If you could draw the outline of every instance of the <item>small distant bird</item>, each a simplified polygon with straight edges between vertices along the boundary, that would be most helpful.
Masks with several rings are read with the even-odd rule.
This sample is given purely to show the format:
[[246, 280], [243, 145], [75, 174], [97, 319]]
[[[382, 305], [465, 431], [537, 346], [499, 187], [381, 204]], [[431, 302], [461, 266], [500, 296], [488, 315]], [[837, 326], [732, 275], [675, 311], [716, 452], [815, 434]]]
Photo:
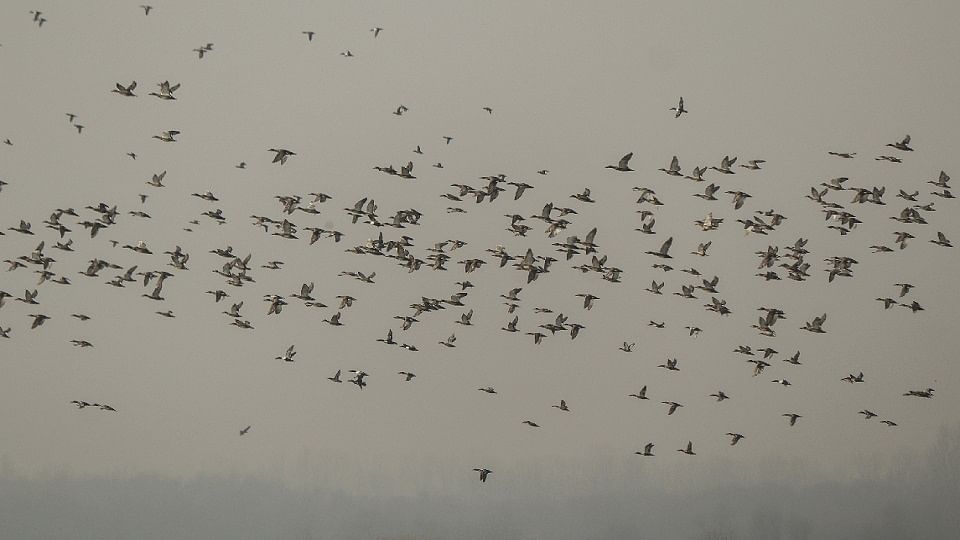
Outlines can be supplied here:
[[732, 446], [735, 445], [741, 440], [746, 437], [744, 435], [737, 433], [727, 433], [726, 435], [730, 436], [732, 437], [730, 445]]
[[900, 287], [900, 296], [901, 298], [907, 294], [908, 294], [911, 289], [915, 287], [914, 285], [906, 283], [897, 283], [893, 285], [899, 287]]
[[911, 396], [925, 398], [930, 399], [933, 397], [934, 389], [932, 388], [928, 388], [925, 390], [911, 390], [903, 394], [903, 396]]
[[884, 309], [888, 309], [893, 305], [898, 303], [895, 299], [887, 297], [888, 298], [877, 298], [876, 300], [884, 303]]
[[443, 136], [443, 139], [447, 142], [445, 143], [449, 145], [450, 143], [453, 139], [453, 137], [447, 136]]
[[908, 133], [900, 142], [889, 143], [885, 145], [903, 151], [914, 151], [909, 145], [911, 137]]
[[178, 141], [174, 138], [182, 132], [173, 130], [166, 131], [162, 131], [160, 135], [155, 135], [151, 138], [155, 138], [163, 142], [176, 142]]
[[315, 34], [315, 32], [311, 31], [302, 31], [301, 33], [306, 35], [308, 37], [308, 41], [312, 41], [313, 37]]
[[673, 237], [669, 237], [661, 246], [658, 251], [648, 251], [644, 253], [649, 254], [662, 258], [672, 258], [669, 254], [669, 250], [671, 246], [673, 241]]
[[664, 401], [663, 404], [667, 404], [669, 407], [667, 414], [672, 415], [679, 407], [683, 407], [683, 405], [675, 402], [669, 401]]
[[405, 381], [408, 382], [417, 376], [414, 373], [403, 371], [397, 373], [405, 377]]
[[456, 338], [455, 334], [452, 334], [444, 341], [437, 342], [440, 344], [444, 346], [449, 348], [453, 348], [457, 346], [455, 344]]
[[679, 103], [676, 107], [672, 107], [668, 110], [675, 111], [675, 118], [679, 118], [683, 113], [688, 113], [689, 111], [684, 108], [684, 101], [682, 95], [679, 99]]
[[341, 370], [338, 370], [334, 376], [332, 377], [328, 377], [328, 381], [329, 380], [336, 383], [342, 383], [341, 376]]
[[271, 163], [276, 163], [278, 162], [282, 165], [286, 163], [288, 157], [291, 156], [298, 155], [291, 151], [282, 148], [278, 149], [272, 147], [269, 151], [276, 153]]
[[827, 315], [825, 312], [821, 317], [816, 317], [810, 322], [806, 322], [804, 327], [800, 328], [814, 333], [824, 333], [826, 332], [821, 328], [827, 317]]
[[149, 5], [140, 5], [141, 8], [144, 9], [146, 17], [147, 16], [148, 16], [150, 12], [153, 8], [153, 6]]
[[494, 472], [490, 470], [485, 468], [475, 468], [472, 470], [479, 472], [480, 474], [480, 481], [485, 483], [488, 475]]
[[710, 395], [709, 397], [715, 397], [719, 403], [726, 399], [730, 399], [722, 390]]
[[251, 427], [250, 425], [249, 425], [244, 428], [240, 430], [239, 434], [242, 436], [246, 434], [250, 431]]
[[149, 95], [165, 100], [176, 100], [176, 98], [173, 94], [178, 90], [181, 85], [178, 83], [172, 86], [168, 81], [164, 81], [156, 85], [160, 87], [160, 92], [150, 92]]
[[604, 168], [609, 168], [618, 171], [622, 172], [633, 171], [628, 165], [629, 162], [633, 155], [632, 151], [621, 158], [617, 165], [608, 165]]
[[756, 160], [751, 160], [746, 163], [748, 164], [741, 164], [740, 167], [745, 168], [751, 170], [761, 170], [761, 165], [767, 161], [760, 159]]
[[137, 97], [133, 92], [137, 85], [136, 81], [132, 81], [129, 85], [125, 87], [119, 83], [115, 83], [116, 88], [111, 91], [117, 93], [124, 96], [131, 97]]
[[493, 112], [492, 108], [490, 107], [483, 107], [482, 109], [487, 112], [489, 113], [487, 114], [492, 114]]
[[550, 407], [557, 408], [562, 411], [567, 412], [569, 411], [569, 409], [565, 402], [562, 398], [559, 405], [553, 405]]
[[376, 38], [383, 29], [384, 28], [378, 27], [375, 27], [370, 29], [370, 31], [374, 33], [374, 37]]
[[791, 427], [795, 425], [798, 419], [802, 417], [801, 415], [792, 413], [785, 413], [781, 415], [788, 418], [789, 418], [789, 424]]
[[692, 443], [693, 442], [689, 441], [688, 442], [685, 449], [684, 448], [678, 449], [678, 451], [689, 455], [696, 455], [694, 451], [693, 450]]
[[31, 325], [31, 329], [35, 329], [43, 324], [46, 320], [50, 319], [50, 317], [43, 314], [33, 314], [28, 317], [33, 317], [33, 321]]
[[914, 313], [918, 311], [923, 311], [924, 309], [918, 302], [914, 301], [910, 304], [899, 304], [900, 306], [905, 307], [909, 309]]
[[945, 236], [943, 232], [937, 231], [937, 240], [930, 240], [930, 242], [940, 246], [945, 247], [952, 248], [953, 246], [950, 240]]
[[274, 359], [290, 362], [294, 362], [293, 358], [296, 354], [295, 347], [295, 345], [291, 345], [285, 352], [283, 356], [279, 356]]
[[634, 454], [645, 456], [654, 456], [653, 452], [652, 452], [654, 445], [655, 447], [654, 443], [647, 443], [644, 448], [643, 452], [638, 451]]

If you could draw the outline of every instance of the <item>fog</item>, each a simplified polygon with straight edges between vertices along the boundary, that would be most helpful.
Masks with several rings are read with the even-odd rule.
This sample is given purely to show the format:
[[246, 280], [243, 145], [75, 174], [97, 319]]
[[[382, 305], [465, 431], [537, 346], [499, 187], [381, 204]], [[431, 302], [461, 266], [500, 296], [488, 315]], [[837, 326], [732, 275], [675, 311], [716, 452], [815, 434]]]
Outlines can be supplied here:
[[[383, 486], [378, 495], [361, 495], [319, 484], [289, 487], [289, 483], [266, 475], [202, 476], [184, 480], [154, 475], [115, 478], [48, 473], [25, 477], [5, 468], [0, 474], [0, 537], [30, 540], [69, 538], [76, 540], [125, 538], [154, 539], [366, 539], [499, 538], [608, 539], [643, 538], [736, 539], [850, 539], [955, 538], [960, 526], [955, 504], [960, 498], [960, 426], [942, 428], [933, 446], [915, 456], [897, 456], [886, 470], [860, 479], [838, 480], [826, 475], [796, 481], [710, 481], [730, 474], [717, 470], [705, 471], [706, 490], [687, 486], [680, 490], [630, 460], [612, 461], [605, 471], [582, 483], [577, 493], [553, 491], [541, 465], [518, 471], [508, 490], [493, 482], [450, 485], [443, 489], [406, 495], [401, 486]], [[760, 470], [757, 477], [783, 477], [778, 471]]]
[[[960, 179], [958, 77], [960, 2], [626, 2], [404, 1], [263, 2], [163, 0], [148, 13], [134, 2], [47, 2], [0, 2], [0, 251], [11, 270], [0, 268], [0, 335], [0, 459], [0, 539], [605, 538], [956, 538], [960, 459], [957, 254], [936, 237], [960, 238], [957, 202], [930, 191], [941, 174]], [[770, 279], [757, 272], [757, 254], [794, 246], [807, 239], [810, 279]], [[856, 212], [860, 226], [844, 229], [809, 190], [839, 176], [853, 189], [885, 189], [886, 201], [850, 202], [851, 192], [831, 190], [826, 201]], [[619, 282], [580, 269], [592, 252], [565, 257], [559, 241], [594, 230], [599, 256], [624, 273]], [[407, 271], [389, 250], [363, 250], [382, 234], [386, 243], [409, 236], [415, 263], [443, 250], [450, 266]], [[716, 275], [731, 316], [718, 317], [678, 291]], [[162, 301], [138, 282], [83, 272], [96, 259], [136, 276], [171, 271]], [[663, 173], [675, 155], [685, 174], [739, 155], [734, 171], [709, 170], [703, 182], [723, 184], [716, 200], [703, 199], [705, 185]], [[547, 204], [564, 207], [566, 227], [517, 233], [509, 216], [541, 216]], [[533, 187], [479, 203], [466, 195], [492, 173]], [[527, 252], [556, 263], [539, 278], [489, 257], [495, 245], [520, 258]], [[251, 257], [249, 284], [222, 280], [226, 247]], [[302, 299], [271, 315], [263, 299], [302, 291], [301, 284], [317, 284], [312, 307]], [[753, 331], [762, 305], [788, 313], [775, 338]], [[318, 192], [333, 199], [288, 215], [276, 201]], [[295, 221], [300, 238], [280, 238], [246, 216]], [[410, 302], [449, 298], [465, 288], [465, 301], [429, 315]], [[69, 206], [70, 237], [41, 226], [42, 220]], [[45, 268], [73, 284], [37, 278], [39, 243], [56, 258]], [[828, 279], [838, 256], [860, 262], [855, 278]], [[376, 199], [380, 218], [352, 219], [353, 201]], [[773, 351], [762, 377], [740, 347]], [[786, 222], [751, 232], [737, 224], [782, 213]], [[650, 263], [667, 238], [674, 238], [672, 269]], [[561, 313], [583, 330], [578, 337], [546, 327]], [[225, 309], [243, 302], [252, 328], [238, 329]], [[374, 167], [416, 164], [416, 179], [384, 174]], [[894, 222], [904, 208], [922, 208], [927, 224]], [[424, 216], [418, 225], [389, 224], [407, 207]], [[825, 334], [806, 332], [803, 323], [828, 312]], [[97, 228], [100, 203], [118, 212], [107, 229]], [[693, 225], [707, 214], [726, 222], [710, 233]], [[164, 81], [178, 87], [175, 100], [149, 94]], [[504, 293], [522, 287], [523, 302], [507, 311]], [[166, 257], [175, 247], [192, 256], [186, 269]], [[367, 389], [347, 382], [351, 370], [369, 374]], [[294, 151], [288, 163], [273, 163], [272, 147]], [[176, 145], [155, 140], [165, 130], [183, 131]], [[634, 171], [608, 169], [629, 151]], [[398, 320], [422, 311], [422, 321], [404, 331]], [[136, 82], [136, 97], [120, 95], [115, 85]], [[304, 231], [321, 228], [332, 234], [312, 243]], [[689, 110], [679, 118], [670, 110], [682, 95]], [[375, 283], [351, 279], [347, 271], [378, 275]], [[654, 188], [663, 207], [636, 197]], [[492, 262], [469, 274], [461, 260]], [[905, 231], [913, 231], [909, 247], [891, 242]], [[731, 203], [738, 192], [752, 195], [742, 208]], [[912, 150], [891, 149], [910, 133]], [[654, 457], [633, 453], [655, 442]], [[473, 468], [494, 471], [483, 484]], [[342, 310], [343, 326], [324, 324]], [[163, 190], [147, 181], [165, 174]], [[520, 331], [503, 331], [515, 315]], [[440, 346], [456, 331], [456, 348]], [[683, 371], [660, 368], [672, 358]], [[21, 297], [38, 289], [37, 305]], [[277, 357], [294, 345], [297, 358]], [[676, 452], [690, 442], [697, 455]], [[336, 308], [345, 295], [357, 305]]]

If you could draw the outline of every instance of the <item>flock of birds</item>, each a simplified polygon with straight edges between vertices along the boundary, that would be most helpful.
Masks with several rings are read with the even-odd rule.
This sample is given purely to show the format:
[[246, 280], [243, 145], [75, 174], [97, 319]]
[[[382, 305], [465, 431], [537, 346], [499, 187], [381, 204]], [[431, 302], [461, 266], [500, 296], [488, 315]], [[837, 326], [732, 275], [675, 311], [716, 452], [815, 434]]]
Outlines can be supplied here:
[[[524, 334], [537, 346], [560, 334], [574, 340], [586, 329], [602, 299], [588, 292], [578, 292], [585, 318], [577, 321], [548, 307], [524, 308], [522, 291], [564, 264], [614, 284], [639, 271], [645, 260], [623, 261], [625, 268], [614, 265], [602, 251], [595, 226], [582, 236], [568, 234], [580, 206], [597, 203], [588, 187], [568, 197], [577, 203], [537, 202], [533, 214], [507, 213], [504, 229], [515, 237], [526, 237], [542, 226], [553, 253], [536, 253], [533, 247], [512, 254], [502, 245], [453, 259], [468, 243], [454, 238], [426, 244], [399, 230], [409, 231], [433, 217], [415, 208], [382, 209], [371, 195], [339, 209], [325, 209], [334, 196], [323, 192], [277, 195], [274, 215], [251, 215], [253, 230], [289, 242], [324, 243], [329, 250], [354, 237], [369, 238], [346, 249], [348, 253], [392, 261], [400, 268], [387, 275], [353, 269], [340, 272], [337, 278], [349, 278], [371, 286], [417, 271], [440, 272], [462, 266], [453, 294], [415, 299], [408, 312], [391, 316], [397, 327], [387, 326], [375, 341], [415, 353], [422, 346], [397, 337], [441, 311], [459, 310], [453, 322], [463, 328], [474, 327], [474, 309], [468, 304], [476, 279], [495, 268], [517, 271], [520, 285], [500, 294], [507, 315], [502, 332]], [[176, 318], [174, 307], [166, 303], [164, 287], [204, 287], [209, 272], [217, 274], [228, 287], [205, 290], [214, 303], [239, 297], [266, 272], [283, 271], [285, 261], [273, 260], [256, 264], [252, 254], [243, 254], [227, 244], [194, 258], [178, 245], [157, 255], [144, 239], [127, 245], [110, 239], [111, 246], [132, 252], [107, 260], [98, 256], [78, 265], [84, 243], [100, 242], [122, 232], [125, 219], [149, 220], [163, 208], [150, 209], [149, 193], [137, 195], [129, 205], [99, 201], [82, 208], [55, 208], [43, 222], [45, 231], [36, 230], [26, 216], [6, 229], [16, 235], [43, 236], [32, 251], [7, 258], [8, 272], [34, 272], [38, 277], [36, 287], [17, 295], [0, 289], [0, 321], [29, 320], [23, 324], [0, 323], [0, 338], [14, 339], [21, 330], [40, 331], [46, 320], [61, 317], [52, 285], [92, 287], [99, 283], [118, 288], [143, 288], [142, 303], [156, 306], [157, 316]], [[859, 205], [885, 205], [886, 186], [853, 186], [847, 178], [838, 176], [811, 188], [807, 197], [824, 215], [828, 230], [847, 236], [864, 223], [854, 212]], [[685, 174], [676, 155], [659, 171], [691, 186], [706, 207], [703, 217], [692, 222], [699, 234], [707, 236], [726, 222], [710, 204], [718, 200], [720, 179], [763, 170], [767, 161], [757, 158], [738, 165], [738, 157], [724, 156], [718, 166], [697, 166]], [[870, 246], [876, 254], [904, 249], [919, 236], [938, 248], [954, 247], [944, 231], [928, 232], [936, 204], [918, 190], [900, 190], [894, 197], [903, 200], [903, 208], [888, 218], [899, 223], [890, 243]], [[454, 183], [448, 192], [435, 194], [449, 203], [447, 214], [467, 213], [467, 203], [492, 205], [512, 187], [507, 199], [527, 201], [538, 185], [496, 174], [480, 177], [481, 184]], [[764, 281], [811, 279], [806, 237], [784, 245], [771, 245], [757, 252], [757, 277]], [[280, 317], [291, 303], [331, 312], [321, 321], [334, 327], [346, 325], [350, 308], [361, 299], [348, 295], [337, 296], [332, 308], [314, 296], [315, 283], [304, 283], [291, 293], [264, 294], [260, 317]], [[747, 210], [753, 196], [737, 188], [725, 191], [746, 235], [767, 236], [789, 218], [773, 210]], [[682, 301], [699, 299], [698, 290], [710, 296], [703, 309], [724, 318], [734, 312], [720, 292], [720, 276], [706, 277], [693, 266], [680, 269], [695, 281], [671, 292]], [[663, 203], [653, 188], [638, 186], [636, 203], [641, 225], [635, 232], [656, 236], [655, 224]], [[751, 376], [760, 377], [779, 353], [770, 344], [760, 349], [740, 344], [733, 352], [746, 358]], [[644, 251], [656, 272], [666, 275], [675, 269], [674, 235]], [[757, 323], [750, 326], [761, 336], [774, 339], [787, 316], [781, 308], [761, 306]], [[254, 330], [256, 317], [250, 317], [249, 295], [222, 311], [226, 323], [242, 330]], [[916, 313], [925, 309], [910, 295], [914, 284], [896, 283], [899, 294], [878, 297], [884, 308], [901, 307]], [[825, 258], [826, 282], [852, 277], [859, 262], [847, 256]], [[615, 182], [630, 178], [632, 152], [596, 171], [611, 170], [601, 181]], [[382, 164], [371, 167], [381, 174], [414, 181], [415, 156], [402, 165]], [[334, 384], [348, 382], [363, 391], [372, 375], [360, 367], [343, 376], [341, 369], [327, 379]], [[299, 155], [289, 148], [264, 148], [264, 156], [251, 158], [282, 167]], [[899, 164], [913, 148], [909, 135], [887, 145], [896, 155], [878, 155], [875, 159]], [[162, 81], [147, 97], [176, 102], [181, 84]], [[827, 312], [793, 327], [815, 335], [829, 332]], [[228, 220], [221, 209], [211, 208], [183, 227], [185, 233], [194, 233], [203, 217], [220, 224]], [[941, 171], [929, 195], [945, 201], [952, 199], [949, 175]], [[139, 98], [137, 81], [117, 81], [111, 91], [120, 99]], [[344, 230], [314, 226], [309, 220], [322, 213], [327, 216], [342, 215]], [[713, 241], [706, 239], [682, 255], [703, 259], [709, 257]], [[294, 364], [297, 346], [283, 344], [275, 360]], [[166, 170], [151, 175], [145, 183], [150, 189], [165, 189]], [[151, 136], [162, 143], [178, 143], [179, 130], [170, 129]], [[521, 327], [520, 315], [529, 313], [548, 317], [543, 324]], [[73, 399], [73, 406], [116, 412], [114, 406]], [[902, 396], [931, 399], [934, 388], [907, 389]], [[187, 193], [181, 194], [215, 204], [221, 198], [210, 191]], [[793, 411], [780, 412], [787, 426], [795, 426], [804, 415]], [[672, 372], [681, 371], [680, 360], [671, 357], [657, 367]], [[645, 292], [662, 296], [666, 282], [655, 278]], [[682, 97], [671, 110], [678, 121], [689, 113]], [[663, 398], [666, 414], [673, 415], [686, 404]], [[83, 313], [72, 313], [79, 335], [91, 317]], [[781, 360], [792, 368], [802, 366], [800, 350]], [[839, 379], [850, 384], [866, 384], [863, 371]], [[433, 346], [457, 348], [456, 331]], [[67, 120], [82, 136], [84, 127], [76, 114], [67, 113]], [[856, 152], [828, 151], [835, 159], [857, 159]], [[653, 458], [655, 442], [648, 442], [636, 455]], [[214, 49], [212, 42], [193, 50], [201, 60]], [[20, 314], [6, 305], [8, 297], [30, 309]], [[736, 446], [748, 436], [727, 431], [730, 446]], [[649, 400], [647, 385], [626, 397]], [[692, 439], [675, 451], [696, 456]], [[78, 349], [96, 346], [85, 338], [70, 340]], [[732, 398], [721, 389], [709, 395], [719, 403]], [[564, 399], [551, 407], [568, 414], [573, 410]], [[418, 376], [410, 370], [396, 372], [408, 384]], [[39, 11], [32, 11], [33, 22], [42, 27], [47, 20]], [[618, 350], [632, 354], [637, 342], [623, 342]], [[784, 387], [792, 385], [784, 374], [770, 381]], [[494, 471], [476, 467], [481, 483]], [[704, 329], [693, 325], [684, 328], [693, 338]], [[867, 408], [859, 412], [867, 421], [879, 416]], [[391, 114], [402, 117], [410, 108], [400, 104]], [[530, 418], [521, 421], [534, 430], [541, 426]], [[62, 264], [52, 256], [51, 249], [64, 253]], [[667, 323], [650, 319], [649, 326], [660, 329]], [[483, 386], [478, 391], [496, 395], [494, 386]], [[376, 39], [385, 29], [376, 26], [370, 30]], [[880, 421], [891, 428], [898, 423], [885, 417]], [[144, 15], [150, 16], [154, 7], [143, 4]], [[535, 174], [545, 178], [551, 171], [540, 168]], [[455, 141], [450, 135], [441, 137], [447, 146]], [[302, 31], [312, 43], [315, 31]], [[479, 108], [488, 115], [494, 115], [493, 107]], [[251, 431], [249, 425], [240, 430], [241, 437]], [[248, 162], [240, 161], [235, 167], [244, 170]], [[16, 151], [13, 140], [6, 138], [5, 143]], [[0, 179], [0, 192], [9, 183]], [[425, 153], [416, 145], [415, 157]], [[341, 56], [355, 57], [348, 49]], [[136, 161], [136, 152], [125, 154]], [[444, 169], [440, 161], [431, 167]]]

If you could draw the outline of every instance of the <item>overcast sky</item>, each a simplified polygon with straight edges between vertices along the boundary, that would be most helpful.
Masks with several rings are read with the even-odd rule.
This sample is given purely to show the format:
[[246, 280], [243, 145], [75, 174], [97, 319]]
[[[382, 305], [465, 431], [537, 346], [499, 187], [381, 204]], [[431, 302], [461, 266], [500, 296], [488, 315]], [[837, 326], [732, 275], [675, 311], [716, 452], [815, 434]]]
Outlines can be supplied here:
[[[960, 170], [956, 150], [959, 39], [954, 28], [960, 9], [950, 2], [737, 3], [697, 2], [198, 2], [156, 0], [148, 16], [135, 2], [6, 2], [0, 5], [0, 136], [0, 168], [3, 259], [27, 255], [44, 239], [53, 272], [74, 284], [37, 283], [36, 265], [0, 274], [0, 288], [16, 297], [37, 287], [37, 307], [6, 299], [0, 318], [11, 339], [0, 339], [0, 455], [6, 480], [56, 473], [83, 478], [251, 478], [287, 489], [337, 489], [359, 497], [450, 496], [532, 503], [542, 490], [571, 505], [578, 495], [618, 493], [635, 482], [653, 483], [678, 497], [696, 498], [729, 483], [788, 485], [879, 481], [907, 460], [930, 453], [943, 427], [954, 428], [958, 407], [956, 251], [929, 243], [938, 231], [960, 240], [955, 201], [934, 197], [928, 181]], [[381, 232], [387, 240], [410, 234], [421, 260], [437, 241], [463, 239], [444, 271], [400, 269], [394, 259], [344, 252]], [[856, 187], [886, 186], [885, 205], [849, 204], [854, 192], [828, 194], [863, 222], [846, 237], [829, 228], [819, 205], [805, 198], [811, 187], [843, 175]], [[763, 281], [754, 252], [793, 243], [807, 237], [809, 280]], [[79, 274], [95, 256], [138, 271], [169, 269], [162, 303], [140, 297], [152, 289], [105, 285], [117, 272], [107, 269], [94, 279]], [[570, 268], [590, 260], [581, 254], [568, 262], [550, 244], [596, 228], [598, 251], [623, 272], [620, 284]], [[535, 186], [514, 202], [512, 186], [493, 203], [441, 199], [455, 182], [483, 188], [481, 176], [500, 174]], [[538, 220], [525, 238], [507, 232], [508, 214], [536, 215], [547, 202], [575, 209], [567, 229], [551, 240]], [[423, 213], [420, 225], [400, 230], [351, 222], [344, 209], [363, 197], [375, 199], [381, 221], [412, 207]], [[499, 245], [520, 256], [528, 249], [560, 259], [533, 284], [483, 251]], [[473, 282], [463, 306], [422, 314], [412, 330], [401, 332], [398, 319], [423, 297], [450, 298], [462, 278]], [[679, 270], [691, 267], [712, 278], [733, 314], [723, 318], [702, 309], [709, 292], [687, 301], [672, 294], [699, 280]], [[253, 282], [237, 289], [212, 272], [227, 261], [208, 251], [228, 246], [251, 260]], [[274, 195], [331, 194], [318, 215], [283, 215]], [[701, 184], [659, 173], [677, 155], [684, 174], [738, 155], [735, 176], [708, 170]], [[537, 346], [528, 334], [561, 312], [585, 327], [575, 341], [562, 331]], [[64, 217], [75, 252], [52, 250], [58, 235], [41, 224], [55, 209], [69, 206], [82, 217]], [[788, 218], [767, 236], [745, 233], [737, 221], [772, 208]], [[250, 214], [291, 219], [300, 229], [299, 240], [285, 240], [251, 225]], [[118, 207], [117, 223], [92, 238], [79, 222], [99, 215], [82, 207], [102, 202]], [[785, 310], [774, 339], [752, 331], [761, 305]], [[735, 349], [739, 345], [779, 350], [760, 377]], [[517, 334], [500, 331], [510, 319], [500, 295], [522, 286]], [[854, 277], [827, 282], [825, 257], [855, 258]], [[904, 206], [931, 202], [927, 226], [891, 221]], [[652, 250], [673, 236], [671, 272], [653, 269]], [[366, 389], [325, 379], [350, 368], [369, 372]], [[414, 181], [378, 173], [372, 167], [414, 162]], [[327, 309], [308, 308], [291, 296], [307, 281]], [[336, 312], [337, 294], [357, 297], [336, 328], [320, 322]], [[306, 227], [337, 229], [345, 237], [308, 246]], [[239, 330], [223, 312], [240, 300], [254, 330]], [[186, 270], [172, 269], [164, 252], [178, 246], [191, 255]], [[709, 211], [725, 221], [718, 231], [703, 232], [693, 225]], [[164, 80], [181, 84], [172, 101], [148, 96]], [[656, 235], [641, 235], [639, 209], [654, 209]], [[639, 186], [654, 189], [664, 206], [636, 205]], [[289, 297], [282, 314], [267, 316], [266, 294]], [[882, 307], [878, 296], [922, 304], [924, 311]], [[712, 181], [722, 187], [715, 203], [692, 197]], [[118, 412], [74, 408], [71, 399], [111, 404]], [[373, 285], [337, 275], [341, 271], [377, 272]], [[604, 169], [632, 151], [634, 173]], [[798, 329], [826, 312], [825, 335]], [[377, 342], [390, 330], [417, 353]], [[285, 165], [272, 164], [271, 147], [296, 151]], [[490, 263], [469, 275], [456, 262], [469, 257]], [[909, 230], [916, 238], [900, 251], [892, 232]], [[110, 246], [147, 242], [153, 256]], [[904, 397], [903, 392], [935, 387], [935, 399]], [[689, 113], [677, 119], [669, 109], [682, 94]], [[734, 211], [728, 189], [753, 195]], [[180, 130], [176, 144], [150, 138], [165, 130]], [[22, 219], [33, 223], [33, 237], [10, 231]], [[291, 344], [299, 351], [293, 364], [275, 360]], [[220, 208], [228, 221], [221, 226], [200, 213]], [[886, 147], [910, 134], [913, 153]], [[666, 282], [662, 297], [645, 292], [652, 279]], [[137, 98], [110, 92], [135, 80]], [[920, 192], [915, 204], [894, 197], [899, 189]], [[29, 329], [34, 312], [52, 317], [42, 327]], [[470, 328], [453, 323], [470, 308], [475, 312]], [[866, 383], [849, 385], [839, 379], [863, 371]], [[678, 358], [680, 372], [658, 369], [667, 358]], [[738, 167], [752, 159], [766, 160], [759, 172]], [[588, 312], [577, 292], [600, 297]], [[481, 486], [472, 467], [495, 471]], [[166, 188], [144, 185], [164, 170]], [[595, 204], [570, 199], [587, 187]], [[711, 240], [708, 258], [688, 254]], [[707, 395], [722, 389], [731, 399], [719, 404]], [[661, 400], [685, 405], [669, 417]], [[655, 458], [632, 454], [655, 442]], [[271, 259], [286, 262], [280, 271], [260, 268]], [[826, 151], [857, 152], [854, 160], [829, 156]], [[646, 384], [650, 401], [628, 398]], [[916, 285], [903, 299], [894, 282]], [[802, 366], [781, 362], [799, 349]], [[189, 196], [209, 189], [218, 203]], [[456, 332], [456, 349], [436, 344]], [[696, 457], [675, 452], [692, 440]], [[632, 354], [617, 350], [623, 341], [638, 343]], [[895, 248], [893, 253], [870, 253], [877, 243]], [[904, 158], [899, 164], [873, 159], [882, 154]], [[411, 525], [409, 534], [444, 535]], [[703, 328], [700, 337], [688, 337], [685, 325]], [[190, 49], [213, 43], [202, 59]], [[206, 290], [230, 293], [218, 304]], [[731, 447], [727, 431], [747, 436]], [[792, 428], [782, 413], [803, 415]], [[418, 374], [405, 383], [398, 370]]]

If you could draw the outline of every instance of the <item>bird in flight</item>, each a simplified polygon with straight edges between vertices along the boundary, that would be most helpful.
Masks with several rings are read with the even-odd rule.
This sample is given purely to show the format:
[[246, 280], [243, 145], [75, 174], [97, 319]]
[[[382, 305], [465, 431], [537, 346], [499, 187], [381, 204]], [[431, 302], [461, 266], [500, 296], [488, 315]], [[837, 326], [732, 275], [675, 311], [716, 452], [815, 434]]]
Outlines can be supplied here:
[[120, 83], [115, 83], [116, 88], [111, 91], [117, 93], [124, 96], [131, 97], [137, 97], [133, 92], [137, 85], [137, 81], [132, 81], [129, 85], [125, 87]]
[[649, 457], [654, 455], [652, 451], [655, 443], [647, 443], [645, 446], [643, 451], [638, 451], [634, 452], [635, 454]]
[[309, 41], [313, 42], [312, 41], [315, 34], [315, 32], [313, 31], [302, 31], [301, 33], [307, 36]]
[[901, 141], [887, 144], [885, 145], [903, 151], [914, 151], [909, 145], [911, 141], [911, 137], [908, 133]]
[[155, 135], [151, 138], [155, 138], [163, 142], [176, 142], [178, 141], [174, 138], [182, 132], [175, 130], [170, 130], [166, 131], [162, 131], [159, 135]]
[[629, 161], [633, 156], [633, 152], [630, 152], [622, 157], [619, 161], [617, 165], [608, 165], [604, 167], [606, 168], [613, 169], [620, 172], [633, 171], [628, 165]]
[[250, 431], [251, 427], [252, 426], [248, 425], [240, 430], [239, 435], [241, 436], [245, 435]]
[[271, 163], [280, 163], [281, 165], [285, 164], [289, 156], [293, 156], [298, 154], [283, 148], [277, 149], [272, 147], [269, 151], [276, 153]]
[[485, 483], [489, 474], [490, 474], [494, 471], [484, 468], [474, 468], [473, 470], [477, 472], [479, 472], [480, 480], [481, 482]]
[[689, 113], [684, 107], [684, 101], [682, 95], [679, 99], [678, 105], [668, 110], [675, 111], [675, 118], [679, 118], [683, 113]]
[[150, 92], [149, 95], [154, 96], [161, 99], [168, 100], [176, 100], [173, 94], [181, 86], [179, 83], [171, 86], [169, 81], [164, 81], [156, 85], [160, 87], [159, 93], [155, 92]]

